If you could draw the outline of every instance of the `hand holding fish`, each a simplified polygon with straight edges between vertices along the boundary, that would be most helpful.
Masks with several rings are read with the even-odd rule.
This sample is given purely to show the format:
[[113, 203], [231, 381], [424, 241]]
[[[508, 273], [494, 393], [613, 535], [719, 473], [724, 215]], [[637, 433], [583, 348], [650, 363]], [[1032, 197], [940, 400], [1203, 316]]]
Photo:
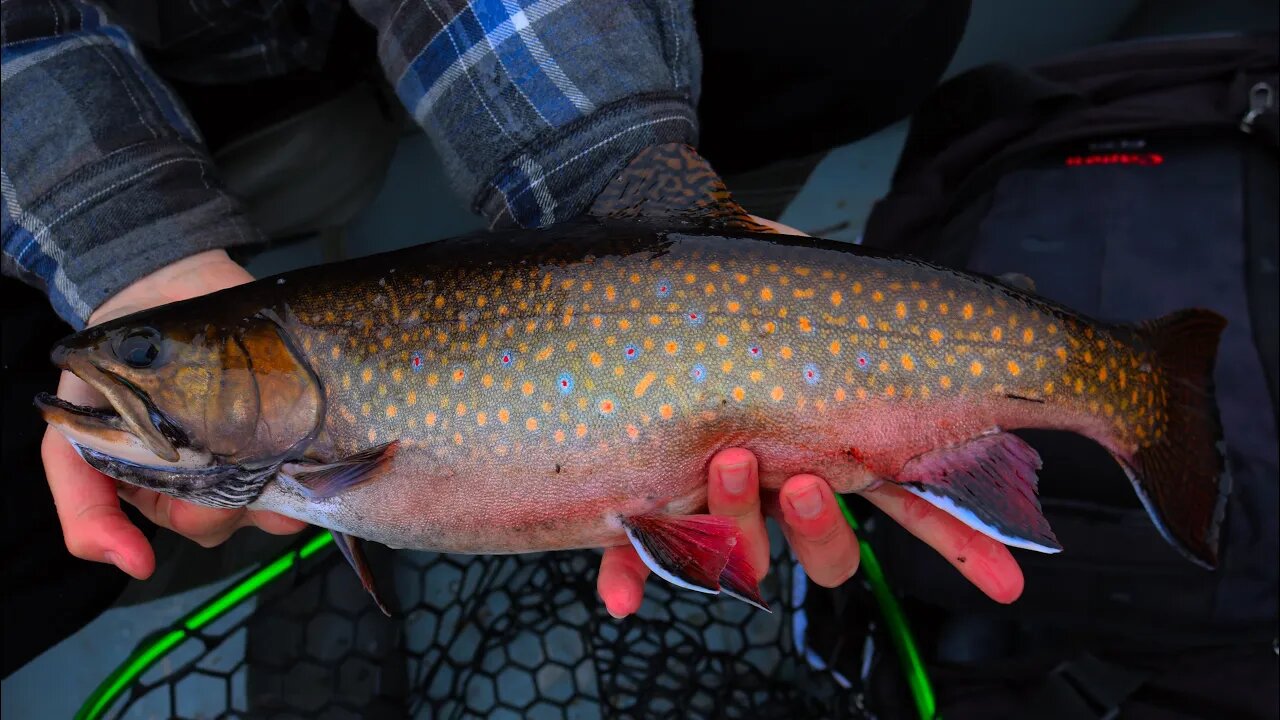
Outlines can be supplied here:
[[[709, 468], [708, 504], [711, 514], [735, 518], [759, 581], [768, 573], [769, 542], [764, 523], [765, 514], [774, 515], [808, 576], [819, 585], [836, 588], [856, 572], [860, 559], [858, 541], [843, 517], [828, 482], [811, 475], [798, 475], [786, 481], [771, 512], [762, 512], [758, 465], [755, 456], [745, 449], [729, 449], [716, 455]], [[1024, 582], [1020, 567], [1004, 545], [973, 529], [915, 495], [889, 484], [864, 495], [885, 513], [952, 562], [961, 573], [988, 596], [1000, 603], [1011, 603], [1021, 595]], [[606, 548], [596, 586], [611, 615], [620, 618], [638, 611], [643, 597], [643, 589], [650, 570], [630, 545]]]
[[[113, 480], [87, 465], [63, 435], [50, 427], [42, 441], [42, 458], [69, 552], [85, 560], [111, 563], [138, 580], [152, 575], [156, 557], [146, 539], [121, 510], [117, 495], [137, 508], [153, 522], [207, 547], [222, 543], [240, 527], [255, 526], [274, 534], [295, 533], [306, 526], [303, 522], [268, 511], [212, 508], [181, 501], [174, 497]], [[89, 326], [141, 310], [201, 295], [252, 281], [253, 277], [219, 249], [190, 256], [141, 279], [110, 298], [90, 317]], [[101, 396], [73, 373], [63, 371], [58, 388], [59, 397], [86, 405], [105, 405]]]

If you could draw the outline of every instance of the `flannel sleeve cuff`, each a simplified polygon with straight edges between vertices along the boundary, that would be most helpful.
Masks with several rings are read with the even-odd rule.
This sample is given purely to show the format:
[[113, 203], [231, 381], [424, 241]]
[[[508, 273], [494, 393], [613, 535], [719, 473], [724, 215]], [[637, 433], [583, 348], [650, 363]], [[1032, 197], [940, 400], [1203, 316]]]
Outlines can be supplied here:
[[99, 305], [134, 281], [177, 260], [209, 249], [226, 248], [258, 241], [257, 234], [238, 203], [219, 186], [211, 160], [201, 150], [179, 140], [163, 139], [124, 148], [80, 169], [35, 200], [24, 204], [20, 214], [4, 213], [4, 252], [21, 268], [24, 279], [46, 289], [57, 313], [79, 330], [90, 315]]

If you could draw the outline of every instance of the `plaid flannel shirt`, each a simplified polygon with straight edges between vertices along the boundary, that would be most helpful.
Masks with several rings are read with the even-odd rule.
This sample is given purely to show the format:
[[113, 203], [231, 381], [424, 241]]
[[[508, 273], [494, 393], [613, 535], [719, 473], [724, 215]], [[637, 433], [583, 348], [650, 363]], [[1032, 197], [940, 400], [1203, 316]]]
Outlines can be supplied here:
[[[321, 64], [337, 16], [339, 0], [188, 0], [184, 2], [122, 3], [118, 11], [76, 0], [6, 0], [3, 7], [0, 181], [3, 201], [3, 272], [43, 288], [59, 314], [79, 329], [97, 306], [134, 280], [197, 251], [255, 242], [259, 237], [237, 200], [227, 193], [192, 121], [163, 78], [203, 83], [236, 83]], [[635, 153], [652, 144], [696, 141], [700, 57], [689, 0], [430, 0], [391, 2], [352, 0], [353, 8], [377, 29], [379, 60], [401, 101], [434, 142], [458, 191], [495, 226], [543, 226], [578, 215]]]

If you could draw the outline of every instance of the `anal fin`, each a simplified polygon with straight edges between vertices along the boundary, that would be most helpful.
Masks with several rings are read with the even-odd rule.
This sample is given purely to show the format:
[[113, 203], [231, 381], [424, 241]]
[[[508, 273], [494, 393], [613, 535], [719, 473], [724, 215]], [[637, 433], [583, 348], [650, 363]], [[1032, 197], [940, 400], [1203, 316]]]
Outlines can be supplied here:
[[335, 543], [358, 576], [364, 588], [371, 596], [378, 607], [387, 617], [391, 617], [391, 613], [377, 590], [373, 577], [357, 538], [347, 534], [331, 530]]
[[1062, 549], [1042, 512], [1037, 493], [1037, 470], [1042, 466], [1038, 453], [1023, 440], [1009, 433], [995, 432], [974, 439], [962, 445], [928, 451], [908, 461], [896, 479], [906, 489], [946, 512], [972, 528], [1007, 545], [1045, 553], [1056, 553]]
[[656, 575], [679, 587], [708, 594], [724, 593], [762, 609], [769, 610], [758, 590], [754, 571], [749, 562], [735, 521], [730, 518], [707, 515], [674, 516], [670, 515], [643, 515], [624, 518], [622, 523], [627, 536], [643, 561]]
[[398, 440], [372, 447], [333, 463], [292, 462], [281, 466], [280, 473], [297, 483], [309, 499], [326, 499], [340, 494], [376, 477], [377, 471], [394, 457], [399, 444]]
[[767, 612], [772, 612], [760, 593], [756, 578], [756, 573], [748, 558], [745, 543], [739, 541], [733, 546], [727, 563], [719, 578], [722, 593], [740, 600]]

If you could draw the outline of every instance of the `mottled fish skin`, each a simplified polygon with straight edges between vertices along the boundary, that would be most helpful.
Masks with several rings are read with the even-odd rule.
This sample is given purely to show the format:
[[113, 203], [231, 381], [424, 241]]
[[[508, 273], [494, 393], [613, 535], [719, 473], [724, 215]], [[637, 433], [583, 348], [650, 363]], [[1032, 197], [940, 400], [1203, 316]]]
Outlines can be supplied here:
[[392, 546], [474, 553], [522, 552], [625, 544], [619, 517], [653, 511], [690, 514], [705, 505], [705, 464], [718, 449], [743, 445], [758, 454], [767, 489], [798, 472], [814, 472], [845, 493], [894, 476], [907, 460], [931, 449], [963, 443], [995, 428], [1059, 428], [1087, 434], [1124, 459], [1162, 433], [1166, 399], [1153, 359], [1132, 330], [1099, 324], [1005, 284], [838, 243], [762, 235], [735, 236], [650, 230], [634, 224], [591, 224], [464, 238], [279, 278], [275, 311], [321, 381], [326, 395], [325, 426], [308, 455], [330, 461], [394, 439], [401, 444], [387, 472], [331, 500], [309, 501], [285, 480], [270, 483], [255, 504]]

